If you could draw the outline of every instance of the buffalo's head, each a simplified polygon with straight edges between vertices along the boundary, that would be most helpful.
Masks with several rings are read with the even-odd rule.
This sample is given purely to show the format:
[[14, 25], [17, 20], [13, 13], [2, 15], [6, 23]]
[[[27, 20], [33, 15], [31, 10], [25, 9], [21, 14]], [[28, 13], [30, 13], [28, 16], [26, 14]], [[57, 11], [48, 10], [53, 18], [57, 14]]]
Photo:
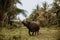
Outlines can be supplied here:
[[30, 22], [26, 20], [24, 20], [23, 19], [22, 24], [27, 27], [27, 25], [28, 27]]

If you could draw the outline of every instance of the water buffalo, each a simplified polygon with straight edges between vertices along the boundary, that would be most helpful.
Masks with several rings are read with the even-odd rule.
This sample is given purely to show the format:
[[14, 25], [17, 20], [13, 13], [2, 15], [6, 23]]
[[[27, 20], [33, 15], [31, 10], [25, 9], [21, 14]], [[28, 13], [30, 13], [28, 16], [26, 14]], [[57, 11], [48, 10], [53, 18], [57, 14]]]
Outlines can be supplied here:
[[[36, 36], [36, 32], [38, 35], [39, 33], [40, 26], [39, 28], [40, 24], [38, 21], [30, 21], [32, 22], [28, 21], [22, 21], [23, 24], [25, 24], [23, 25], [27, 27], [29, 31], [28, 30], [29, 35], [33, 35], [35, 34]], [[31, 33], [32, 31], [32, 34]]]

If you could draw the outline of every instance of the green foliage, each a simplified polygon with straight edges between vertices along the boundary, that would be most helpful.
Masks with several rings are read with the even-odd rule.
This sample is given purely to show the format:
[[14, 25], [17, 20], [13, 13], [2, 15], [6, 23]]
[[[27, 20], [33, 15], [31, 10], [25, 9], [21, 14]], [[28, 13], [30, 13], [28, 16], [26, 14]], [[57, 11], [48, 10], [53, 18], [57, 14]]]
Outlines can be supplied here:
[[[21, 13], [25, 16], [26, 16], [25, 12], [27, 12], [25, 10], [17, 8], [16, 5], [16, 3], [23, 4], [18, 0], [0, 0], [0, 21], [2, 21], [2, 25], [4, 25], [4, 23], [9, 24], [7, 23], [11, 23], [10, 20], [14, 19], [19, 13]], [[12, 16], [12, 19], [11, 18]]]
[[[49, 6], [46, 2], [43, 3], [43, 7], [39, 7], [37, 4], [36, 9], [33, 10], [32, 13], [29, 17], [28, 19], [27, 17], [27, 20], [32, 21], [36, 21], [36, 20], [40, 22], [42, 26], [48, 26], [53, 25], [57, 25], [57, 20], [55, 12], [54, 14], [54, 9], [56, 12], [55, 8], [56, 10], [58, 6], [59, 9], [59, 6], [57, 4], [55, 5], [50, 9], [48, 8]], [[53, 4], [55, 4], [54, 2]]]
[[53, 7], [52, 8], [53, 12], [57, 13], [56, 14], [57, 20], [57, 25], [60, 26], [60, 17], [59, 19], [60, 15], [60, 11], [59, 13], [60, 9], [60, 1], [59, 0], [55, 0], [54, 4], [53, 2]]
[[44, 6], [42, 8], [46, 11], [49, 5], [46, 3], [48, 2], [44, 2], [42, 5]]

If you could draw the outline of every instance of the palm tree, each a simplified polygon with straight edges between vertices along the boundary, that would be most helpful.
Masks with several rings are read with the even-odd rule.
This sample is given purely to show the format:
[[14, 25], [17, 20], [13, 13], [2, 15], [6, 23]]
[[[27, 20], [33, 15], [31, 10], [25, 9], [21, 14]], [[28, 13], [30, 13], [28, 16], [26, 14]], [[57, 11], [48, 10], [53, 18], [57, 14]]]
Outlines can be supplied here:
[[[55, 0], [55, 2], [53, 4], [52, 11], [56, 13], [57, 21], [58, 26], [60, 27], [60, 17], [59, 19], [60, 15], [60, 6], [59, 5], [60, 1], [59, 0]], [[59, 2], [59, 3], [58, 4], [58, 2]]]
[[15, 15], [17, 15], [19, 13], [23, 13], [25, 16], [24, 12], [26, 11], [22, 9], [18, 9], [16, 6], [16, 3], [23, 4], [18, 0], [0, 0], [0, 18], [1, 16], [0, 20], [1, 18], [0, 22], [1, 20], [3, 24], [4, 22], [7, 18], [7, 22], [9, 18], [9, 21], [11, 16], [15, 17]]
[[38, 4], [37, 3], [36, 9], [34, 9], [32, 13], [36, 14], [33, 16], [33, 21], [36, 21], [38, 16], [39, 16], [39, 13], [36, 12], [40, 10], [38, 9], [40, 9]]
[[41, 5], [44, 6], [42, 8], [46, 11], [48, 9], [49, 5], [48, 6], [47, 2], [45, 2]]
[[[43, 4], [43, 8], [42, 6], [44, 14], [43, 15], [46, 20], [47, 24], [47, 26], [49, 26], [53, 23], [51, 22], [52, 18], [51, 20], [52, 15], [50, 14], [53, 12], [49, 12], [53, 9], [49, 9], [49, 5], [45, 2]], [[54, 8], [54, 10], [55, 10], [55, 9]]]

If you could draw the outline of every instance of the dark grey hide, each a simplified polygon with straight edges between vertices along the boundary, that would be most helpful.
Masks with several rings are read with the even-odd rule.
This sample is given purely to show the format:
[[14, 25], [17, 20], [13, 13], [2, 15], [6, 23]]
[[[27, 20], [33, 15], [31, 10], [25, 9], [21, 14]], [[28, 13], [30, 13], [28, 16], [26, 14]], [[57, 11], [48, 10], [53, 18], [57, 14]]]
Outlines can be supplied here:
[[[40, 24], [38, 21], [31, 21], [33, 22], [26, 21], [22, 21], [23, 24], [25, 24], [23, 25], [27, 27], [29, 31], [28, 30], [29, 35], [33, 35], [35, 34], [36, 36], [36, 33], [39, 34]], [[31, 33], [32, 31], [32, 34]]]

